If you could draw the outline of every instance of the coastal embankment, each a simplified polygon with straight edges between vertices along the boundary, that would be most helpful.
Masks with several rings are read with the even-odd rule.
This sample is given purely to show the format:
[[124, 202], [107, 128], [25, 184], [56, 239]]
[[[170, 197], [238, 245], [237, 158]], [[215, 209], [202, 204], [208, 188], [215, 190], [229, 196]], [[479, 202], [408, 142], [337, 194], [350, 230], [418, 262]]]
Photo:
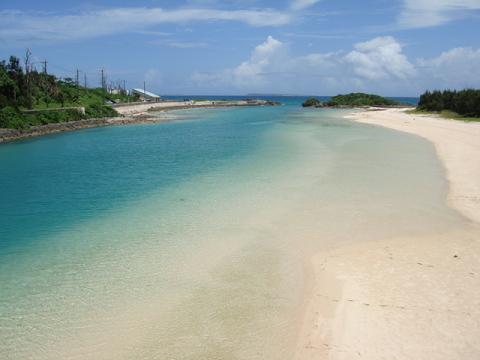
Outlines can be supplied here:
[[410, 114], [400, 109], [379, 110], [374, 111], [359, 111], [347, 116], [354, 121], [376, 125], [420, 136], [434, 144], [437, 153], [444, 166], [449, 183], [448, 203], [466, 217], [463, 226], [447, 231], [440, 231], [432, 225], [431, 234], [396, 237], [345, 245], [315, 254], [311, 259], [313, 274], [312, 287], [297, 349], [296, 359], [437, 359], [474, 359], [480, 356], [478, 341], [480, 334], [480, 240], [479, 236], [480, 206], [480, 123], [471, 123]]
[[174, 101], [169, 101], [145, 103], [123, 104], [114, 105], [115, 110], [122, 115], [133, 115], [148, 114], [148, 112], [157, 111], [166, 111], [196, 108], [228, 107], [247, 106], [254, 106], [277, 105], [275, 102], [264, 100], [252, 99], [254, 100], [196, 100]]
[[115, 125], [123, 125], [143, 123], [155, 123], [159, 122], [170, 121], [170, 118], [151, 115], [152, 112], [200, 108], [230, 107], [249, 106], [272, 106], [278, 103], [266, 100], [256, 100], [212, 100], [192, 101], [188, 100], [184, 101], [168, 101], [145, 103], [134, 103], [114, 105], [114, 109], [121, 115], [117, 117], [90, 119], [58, 123], [54, 123], [43, 125], [30, 127], [26, 129], [0, 129], [0, 143], [57, 133], [82, 129]]

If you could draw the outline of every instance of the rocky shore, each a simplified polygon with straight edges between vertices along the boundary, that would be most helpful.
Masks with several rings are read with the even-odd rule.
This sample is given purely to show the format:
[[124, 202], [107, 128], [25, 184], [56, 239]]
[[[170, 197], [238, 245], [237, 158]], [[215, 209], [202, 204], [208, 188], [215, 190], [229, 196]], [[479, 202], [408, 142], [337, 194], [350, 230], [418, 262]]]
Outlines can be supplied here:
[[0, 129], [0, 143], [29, 138], [39, 136], [56, 133], [68, 131], [111, 125], [111, 118], [102, 118], [100, 119], [90, 119], [59, 123], [55, 123], [38, 126], [33, 126], [27, 129]]

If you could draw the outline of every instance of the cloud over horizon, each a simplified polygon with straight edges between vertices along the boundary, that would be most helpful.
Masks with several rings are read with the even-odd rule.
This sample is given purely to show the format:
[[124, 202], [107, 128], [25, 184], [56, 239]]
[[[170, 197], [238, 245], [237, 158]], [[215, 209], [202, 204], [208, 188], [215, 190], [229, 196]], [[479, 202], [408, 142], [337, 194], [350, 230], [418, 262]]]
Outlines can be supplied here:
[[[466, 86], [480, 86], [480, 75], [471, 75], [480, 65], [480, 49], [458, 48], [445, 52], [434, 58], [409, 60], [402, 50], [401, 44], [391, 36], [379, 37], [355, 44], [353, 49], [348, 52], [313, 53], [301, 56], [295, 56], [290, 53], [288, 45], [268, 35], [266, 41], [255, 47], [249, 59], [240, 63], [237, 67], [220, 71], [216, 73], [208, 73], [195, 72], [192, 76], [192, 81], [200, 86], [206, 83], [215, 86], [223, 87], [228, 86], [232, 89], [242, 92], [261, 92], [273, 89], [277, 92], [326, 95], [348, 91], [359, 91], [378, 92], [388, 95], [396, 95], [403, 94], [414, 95], [426, 89], [443, 88], [462, 88]], [[456, 67], [462, 67], [463, 71], [457, 71]]]
[[353, 65], [353, 71], [357, 76], [372, 80], [377, 80], [395, 78], [405, 78], [413, 75], [415, 71], [413, 66], [402, 52], [402, 46], [390, 35], [385, 37], [378, 37], [368, 41], [355, 44], [355, 49], [345, 56], [345, 60]]

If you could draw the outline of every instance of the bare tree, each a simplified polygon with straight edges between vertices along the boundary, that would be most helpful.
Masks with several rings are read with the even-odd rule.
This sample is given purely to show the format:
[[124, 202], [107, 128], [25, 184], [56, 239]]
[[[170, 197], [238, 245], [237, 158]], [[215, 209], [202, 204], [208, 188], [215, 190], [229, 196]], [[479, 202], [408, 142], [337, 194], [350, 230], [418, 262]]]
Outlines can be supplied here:
[[29, 48], [27, 48], [26, 51], [24, 59], [25, 69], [26, 74], [28, 74], [30, 72], [31, 68], [31, 58], [32, 54]]
[[31, 79], [30, 74], [32, 65], [31, 62], [31, 58], [32, 54], [30, 50], [27, 47], [24, 59], [25, 69], [25, 95], [26, 104], [29, 108], [33, 108], [33, 103], [31, 93]]

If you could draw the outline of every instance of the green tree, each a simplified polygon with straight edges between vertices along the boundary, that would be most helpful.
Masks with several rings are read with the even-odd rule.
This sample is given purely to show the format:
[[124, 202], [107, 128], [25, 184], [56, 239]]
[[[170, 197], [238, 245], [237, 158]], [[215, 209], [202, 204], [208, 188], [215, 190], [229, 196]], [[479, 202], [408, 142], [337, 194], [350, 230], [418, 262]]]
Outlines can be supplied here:
[[13, 105], [16, 93], [18, 93], [18, 88], [14, 81], [10, 78], [5, 70], [5, 68], [0, 66], [0, 108], [3, 108], [9, 105]]

